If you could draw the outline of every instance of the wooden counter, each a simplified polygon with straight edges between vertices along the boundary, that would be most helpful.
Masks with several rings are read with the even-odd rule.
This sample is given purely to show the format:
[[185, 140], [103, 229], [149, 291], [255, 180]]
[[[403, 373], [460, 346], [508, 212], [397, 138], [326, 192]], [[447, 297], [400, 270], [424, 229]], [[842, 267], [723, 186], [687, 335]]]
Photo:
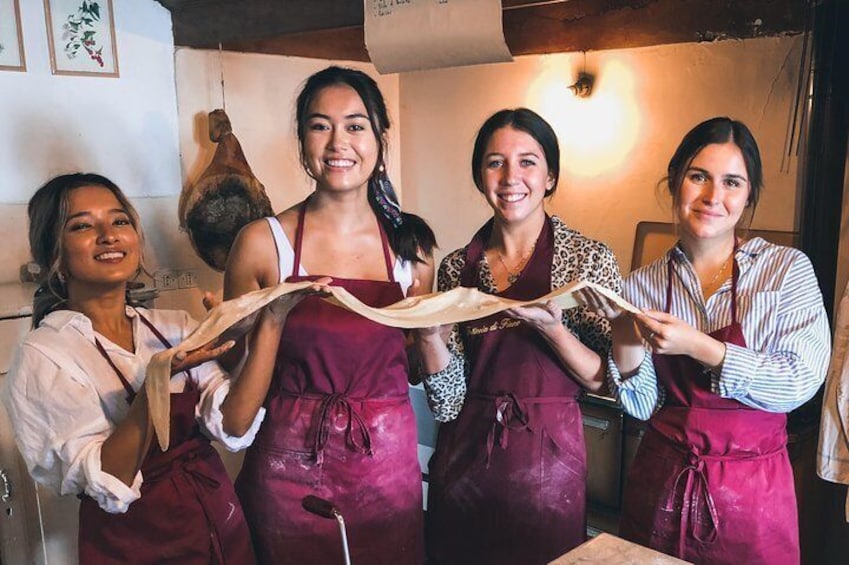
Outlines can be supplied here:
[[689, 563], [609, 534], [602, 533], [548, 564], [551, 565], [684, 565]]

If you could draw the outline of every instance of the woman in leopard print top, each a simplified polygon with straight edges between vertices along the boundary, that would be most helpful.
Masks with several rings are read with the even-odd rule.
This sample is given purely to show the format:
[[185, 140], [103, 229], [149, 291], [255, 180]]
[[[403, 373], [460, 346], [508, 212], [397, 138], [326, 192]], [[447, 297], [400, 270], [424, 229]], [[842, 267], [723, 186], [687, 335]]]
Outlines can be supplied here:
[[[586, 459], [581, 416], [576, 400], [582, 389], [598, 391], [604, 382], [606, 354], [610, 344], [608, 323], [582, 307], [563, 312], [554, 303], [519, 309], [449, 328], [433, 328], [417, 332], [426, 389], [436, 419], [441, 422], [435, 453], [430, 463], [428, 550], [430, 563], [546, 563], [581, 543], [585, 536]], [[576, 280], [589, 280], [620, 292], [621, 278], [615, 257], [604, 244], [587, 238], [545, 213], [543, 199], [555, 191], [559, 175], [559, 148], [553, 129], [536, 113], [524, 108], [500, 111], [488, 119], [478, 133], [472, 159], [473, 180], [495, 213], [466, 247], [454, 251], [442, 261], [437, 283], [441, 292], [462, 285], [507, 298], [530, 300]]]

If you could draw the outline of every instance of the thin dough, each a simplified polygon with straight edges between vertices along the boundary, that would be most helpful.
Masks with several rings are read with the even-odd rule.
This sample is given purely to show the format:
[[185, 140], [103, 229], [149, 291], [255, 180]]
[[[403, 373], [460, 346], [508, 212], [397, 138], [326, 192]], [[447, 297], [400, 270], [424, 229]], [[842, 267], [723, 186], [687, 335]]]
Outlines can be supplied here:
[[[583, 288], [592, 288], [627, 311], [635, 313], [641, 312], [607, 288], [585, 281], [577, 281], [534, 300], [518, 301], [487, 294], [474, 288], [458, 287], [449, 291], [407, 298], [384, 308], [373, 308], [364, 304], [344, 288], [332, 286], [326, 287], [330, 294], [325, 300], [387, 326], [409, 329], [451, 324], [483, 318], [510, 308], [554, 301], [564, 310], [580, 306], [573, 294]], [[148, 365], [145, 384], [148, 396], [149, 410], [160, 447], [163, 451], [168, 449], [169, 443], [170, 398], [169, 387], [171, 361], [176, 353], [192, 351], [219, 337], [231, 338], [244, 333], [251, 327], [254, 314], [275, 299], [290, 299], [297, 293], [314, 286], [313, 282], [305, 281], [296, 283], [285, 283], [252, 292], [222, 303], [212, 309], [202, 323], [180, 344], [153, 356]]]

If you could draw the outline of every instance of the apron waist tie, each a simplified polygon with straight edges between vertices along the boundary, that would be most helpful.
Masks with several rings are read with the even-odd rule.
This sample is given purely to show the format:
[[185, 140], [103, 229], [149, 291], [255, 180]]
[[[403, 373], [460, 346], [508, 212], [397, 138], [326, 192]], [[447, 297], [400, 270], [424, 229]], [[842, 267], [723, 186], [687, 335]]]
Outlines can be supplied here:
[[503, 393], [498, 395], [470, 394], [469, 398], [493, 402], [495, 406], [495, 415], [489, 432], [486, 439], [487, 454], [486, 463], [486, 468], [490, 467], [492, 453], [498, 436], [498, 445], [502, 450], [508, 447], [510, 430], [527, 430], [532, 431], [526, 406], [530, 404], [547, 404], [571, 402], [576, 402], [575, 397], [532, 397], [520, 399], [513, 393]]
[[[664, 508], [667, 512], [673, 512], [679, 485], [684, 480], [678, 542], [678, 557], [683, 559], [686, 539], [688, 532], [695, 540], [706, 544], [713, 543], [716, 539], [719, 526], [719, 518], [715, 503], [711, 494], [705, 468], [706, 461], [748, 461], [767, 458], [781, 452], [780, 448], [763, 454], [717, 455], [704, 454], [695, 446], [683, 446], [662, 434], [657, 435], [685, 457], [686, 464], [676, 477]], [[707, 509], [709, 520], [706, 531], [703, 536], [698, 523], [699, 513], [702, 507]]]
[[347, 414], [347, 422], [345, 432], [347, 441], [356, 451], [370, 456], [373, 455], [371, 436], [367, 426], [359, 411], [351, 404], [345, 395], [338, 393], [326, 395], [319, 408], [319, 418], [316, 431], [313, 450], [317, 466], [323, 464], [323, 452], [329, 438], [330, 433], [331, 419], [334, 414], [340, 411]]
[[516, 429], [520, 430], [529, 429], [529, 420], [527, 414], [518, 398], [511, 393], [495, 396], [495, 416], [486, 440], [487, 452], [486, 468], [490, 468], [491, 457], [495, 442], [495, 436], [499, 431], [499, 446], [503, 449], [507, 449], [510, 429]]
[[[671, 511], [672, 502], [678, 490], [680, 480], [685, 479], [679, 532], [678, 551], [678, 556], [683, 558], [687, 532], [691, 534], [693, 538], [702, 543], [711, 543], [715, 541], [719, 524], [719, 519], [715, 504], [709, 489], [707, 478], [704, 471], [705, 461], [697, 448], [691, 446], [687, 455], [687, 464], [677, 475], [671, 491], [672, 496], [667, 502], [666, 510]], [[699, 511], [703, 506], [707, 508], [709, 519], [706, 535], [702, 538], [698, 524]]]

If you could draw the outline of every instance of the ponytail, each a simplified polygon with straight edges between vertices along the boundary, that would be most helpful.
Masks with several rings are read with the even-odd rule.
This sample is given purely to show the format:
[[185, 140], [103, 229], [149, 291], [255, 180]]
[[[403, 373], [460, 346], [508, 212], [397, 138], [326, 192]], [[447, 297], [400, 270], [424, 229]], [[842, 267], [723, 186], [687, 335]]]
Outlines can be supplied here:
[[403, 212], [398, 203], [397, 196], [387, 175], [382, 167], [368, 182], [368, 200], [371, 207], [380, 222], [395, 255], [408, 262], [419, 263], [425, 262], [426, 258], [431, 256], [434, 249], [437, 245], [435, 235], [425, 220], [416, 215]]

